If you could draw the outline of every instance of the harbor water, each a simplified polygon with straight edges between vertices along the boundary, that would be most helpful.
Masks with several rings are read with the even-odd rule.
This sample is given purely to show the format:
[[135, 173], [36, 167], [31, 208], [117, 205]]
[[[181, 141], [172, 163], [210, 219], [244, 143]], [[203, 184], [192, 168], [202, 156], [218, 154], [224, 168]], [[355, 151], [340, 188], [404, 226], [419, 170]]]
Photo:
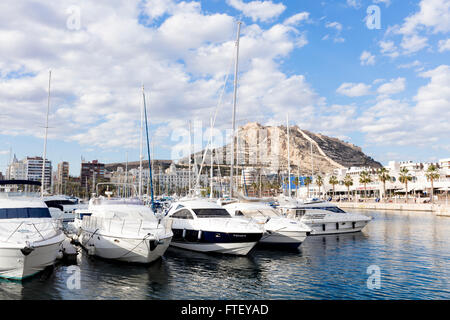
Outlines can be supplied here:
[[428, 212], [353, 211], [372, 216], [374, 220], [360, 233], [309, 237], [298, 251], [282, 251], [254, 248], [248, 256], [242, 257], [204, 254], [170, 248], [161, 260], [147, 266], [131, 265], [103, 260], [88, 256], [85, 251], [78, 255], [77, 265], [66, 265], [62, 263], [24, 282], [0, 281], [0, 299], [223, 299], [445, 299], [450, 299], [450, 218], [436, 216]]

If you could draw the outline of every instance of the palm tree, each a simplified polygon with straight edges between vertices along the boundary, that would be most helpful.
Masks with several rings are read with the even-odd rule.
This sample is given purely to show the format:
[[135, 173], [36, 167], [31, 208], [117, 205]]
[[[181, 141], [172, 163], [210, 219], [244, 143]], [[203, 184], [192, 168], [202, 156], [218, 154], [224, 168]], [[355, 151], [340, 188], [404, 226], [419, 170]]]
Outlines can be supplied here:
[[372, 182], [372, 179], [369, 172], [365, 171], [362, 171], [360, 174], [359, 182], [363, 184], [364, 184], [364, 197], [366, 201], [367, 195], [367, 184]]
[[344, 184], [347, 188], [347, 195], [349, 199], [350, 186], [354, 185], [353, 184], [353, 178], [348, 174], [347, 174], [344, 179], [343, 182]]
[[311, 177], [306, 177], [304, 181], [305, 185], [307, 188], [307, 196], [309, 199], [310, 194], [309, 185], [310, 185], [312, 181]]
[[410, 171], [405, 167], [403, 167], [400, 171], [400, 175], [399, 180], [400, 182], [405, 184], [406, 198], [406, 202], [408, 202], [408, 187], [407, 189], [408, 181], [412, 181], [412, 177], [408, 172]]
[[323, 184], [323, 178], [319, 175], [318, 177], [317, 175], [316, 182], [316, 183], [319, 188], [319, 198], [321, 194], [321, 187]]
[[329, 178], [329, 182], [332, 186], [333, 188], [333, 198], [335, 195], [335, 185], [339, 184], [339, 180], [338, 182], [336, 175], [335, 177], [334, 175]]
[[297, 177], [295, 177], [293, 183], [295, 185], [296, 189], [296, 195], [298, 199], [298, 194], [299, 178]]
[[383, 197], [386, 197], [386, 181], [390, 181], [391, 177], [389, 174], [389, 170], [383, 167], [384, 168], [379, 169], [377, 172], [379, 180], [383, 183], [383, 190], [384, 194]]
[[434, 194], [434, 180], [439, 179], [440, 175], [439, 174], [436, 166], [432, 164], [432, 165], [429, 166], [426, 172], [427, 181], [428, 179], [431, 183], [431, 202], [433, 202]]

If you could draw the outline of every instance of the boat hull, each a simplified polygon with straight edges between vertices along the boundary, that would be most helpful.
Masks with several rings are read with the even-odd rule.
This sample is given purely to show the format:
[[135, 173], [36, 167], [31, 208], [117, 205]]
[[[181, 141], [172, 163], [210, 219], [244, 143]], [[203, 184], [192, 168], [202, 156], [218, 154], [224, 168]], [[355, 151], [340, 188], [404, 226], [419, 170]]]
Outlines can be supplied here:
[[268, 231], [270, 232], [265, 233], [259, 242], [262, 245], [278, 246], [281, 247], [292, 248], [294, 249], [299, 247], [303, 243], [307, 236], [308, 236], [309, 232], [289, 231], [284, 231], [272, 232]]
[[189, 250], [206, 253], [215, 253], [236, 255], [240, 255], [244, 256], [248, 254], [253, 247], [258, 243], [256, 242], [245, 242], [223, 243], [193, 243], [177, 241], [172, 241], [171, 246], [184, 249]]
[[[311, 235], [323, 235], [336, 234], [351, 233], [360, 232], [370, 221], [349, 221], [345, 222], [329, 222], [315, 223], [303, 222], [312, 229], [310, 236]], [[339, 226], [336, 225], [339, 224]]]
[[19, 247], [16, 245], [10, 247], [3, 245], [0, 248], [0, 278], [3, 278], [13, 280], [23, 280], [32, 276], [44, 270], [45, 268], [54, 264], [60, 249], [61, 244], [64, 239], [64, 235], [60, 235], [56, 237], [52, 243], [39, 246], [39, 245], [34, 246], [34, 250], [26, 256], [21, 250], [26, 246]]
[[174, 238], [171, 244], [172, 246], [184, 249], [207, 253], [215, 253], [239, 255], [247, 255], [252, 248], [256, 245], [264, 233], [246, 233], [211, 231], [172, 229], [174, 236]]
[[156, 247], [152, 248], [151, 241], [155, 241], [155, 238], [130, 238], [120, 237], [98, 234], [94, 234], [86, 230], [82, 230], [81, 237], [81, 245], [92, 254], [101, 258], [132, 263], [141, 263], [145, 264], [150, 263], [160, 258], [168, 248], [171, 241], [172, 237], [168, 237], [161, 239]]

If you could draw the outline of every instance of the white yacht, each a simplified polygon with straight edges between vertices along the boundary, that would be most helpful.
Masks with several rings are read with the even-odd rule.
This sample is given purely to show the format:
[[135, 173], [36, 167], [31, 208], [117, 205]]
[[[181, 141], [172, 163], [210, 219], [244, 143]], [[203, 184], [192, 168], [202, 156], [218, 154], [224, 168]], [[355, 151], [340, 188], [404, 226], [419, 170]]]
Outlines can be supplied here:
[[144, 205], [142, 201], [137, 198], [107, 198], [100, 196], [90, 200], [88, 209], [89, 213], [83, 212], [81, 224], [79, 241], [84, 248], [88, 250], [88, 253], [102, 258], [137, 263], [149, 263], [159, 258], [164, 254], [170, 243], [173, 235], [169, 219], [158, 219], [150, 208]]
[[60, 228], [60, 223], [51, 217], [49, 210], [45, 203], [39, 198], [23, 196], [15, 196], [11, 194], [3, 193], [0, 196], [0, 277], [15, 280], [22, 280], [34, 275], [43, 270], [48, 266], [53, 265], [60, 251], [60, 247], [65, 238]]
[[307, 202], [303, 203], [299, 202], [293, 203], [287, 203], [278, 207], [286, 217], [296, 219], [304, 223], [312, 229], [311, 235], [318, 235], [333, 234], [357, 232], [361, 231], [371, 220], [373, 218], [363, 215], [350, 213], [346, 212], [335, 205], [325, 201], [318, 201], [314, 202]]
[[266, 245], [274, 245], [287, 248], [297, 249], [311, 232], [311, 228], [307, 226], [303, 223], [297, 220], [284, 217], [272, 207], [268, 204], [255, 202], [239, 202], [226, 205], [224, 207], [232, 216], [239, 217], [244, 217], [254, 221], [264, 226], [264, 234], [258, 243]]
[[261, 226], [253, 222], [233, 218], [223, 207], [211, 201], [203, 200], [187, 200], [173, 203], [166, 214], [172, 219], [172, 229], [174, 236], [171, 245], [179, 248], [208, 253], [218, 253], [240, 255], [246, 255], [257, 243], [263, 235], [264, 230]]
[[49, 208], [51, 216], [54, 218], [62, 220], [64, 222], [73, 222], [75, 218], [75, 210], [80, 209], [85, 209], [89, 206], [86, 204], [80, 203], [79, 199], [72, 197], [64, 195], [57, 195], [53, 196], [50, 196], [42, 198], [46, 204]]

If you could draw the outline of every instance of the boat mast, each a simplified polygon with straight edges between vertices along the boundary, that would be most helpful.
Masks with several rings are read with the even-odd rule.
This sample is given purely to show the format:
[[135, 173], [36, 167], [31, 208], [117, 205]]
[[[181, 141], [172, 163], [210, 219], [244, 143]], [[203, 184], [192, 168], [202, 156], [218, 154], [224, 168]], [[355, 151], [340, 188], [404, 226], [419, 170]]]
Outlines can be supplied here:
[[213, 134], [212, 136], [213, 128], [213, 119], [211, 116], [210, 123], [211, 127], [210, 132], [210, 153], [211, 151], [210, 157], [211, 161], [210, 178], [210, 197], [212, 200], [213, 196], [213, 149], [212, 144]]
[[290, 177], [291, 179], [290, 168], [290, 139], [289, 120], [289, 116], [287, 113], [286, 117], [287, 125], [287, 146], [288, 158], [288, 184], [289, 196], [290, 198], [292, 194], [291, 191], [291, 182]]
[[127, 186], [128, 182], [128, 150], [126, 153], [126, 167], [125, 172], [126, 170], [125, 175], [125, 197], [128, 197], [128, 184]]
[[48, 93], [48, 101], [46, 118], [45, 133], [44, 141], [43, 162], [42, 167], [41, 188], [41, 196], [42, 198], [44, 194], [45, 176], [46, 155], [47, 144], [48, 128], [49, 109], [50, 107], [50, 94], [51, 74], [51, 70], [49, 70], [49, 74]]
[[230, 197], [234, 196], [233, 195], [233, 175], [234, 163], [235, 131], [235, 121], [236, 111], [237, 89], [237, 83], [238, 67], [239, 49], [240, 31], [241, 23], [243, 23], [239, 21], [237, 22], [238, 26], [237, 30], [236, 49], [235, 71], [234, 74], [234, 87], [233, 104], [232, 127], [232, 136], [231, 155], [230, 178]]
[[143, 107], [145, 106], [141, 105], [140, 120], [140, 147], [139, 174], [139, 189], [138, 187], [139, 199], [143, 198], [142, 197], [142, 188], [143, 184], [142, 177], [142, 171], [143, 151]]
[[[144, 86], [142, 87], [143, 93], [143, 99], [145, 118], [146, 133], [147, 145], [148, 158], [149, 174], [150, 188], [147, 189], [150, 189], [151, 203], [151, 208], [154, 209], [154, 198], [153, 189], [152, 176], [151, 161], [150, 148], [149, 139], [148, 124], [148, 120], [146, 107], [146, 103], [144, 90]], [[147, 196], [149, 191], [150, 190], [147, 190]]]
[[189, 161], [188, 159], [189, 165], [189, 174], [188, 178], [189, 180], [188, 185], [189, 189], [188, 192], [188, 196], [190, 196], [191, 192], [191, 164], [192, 146], [192, 135], [191, 120], [189, 120], [189, 156], [188, 154]]

